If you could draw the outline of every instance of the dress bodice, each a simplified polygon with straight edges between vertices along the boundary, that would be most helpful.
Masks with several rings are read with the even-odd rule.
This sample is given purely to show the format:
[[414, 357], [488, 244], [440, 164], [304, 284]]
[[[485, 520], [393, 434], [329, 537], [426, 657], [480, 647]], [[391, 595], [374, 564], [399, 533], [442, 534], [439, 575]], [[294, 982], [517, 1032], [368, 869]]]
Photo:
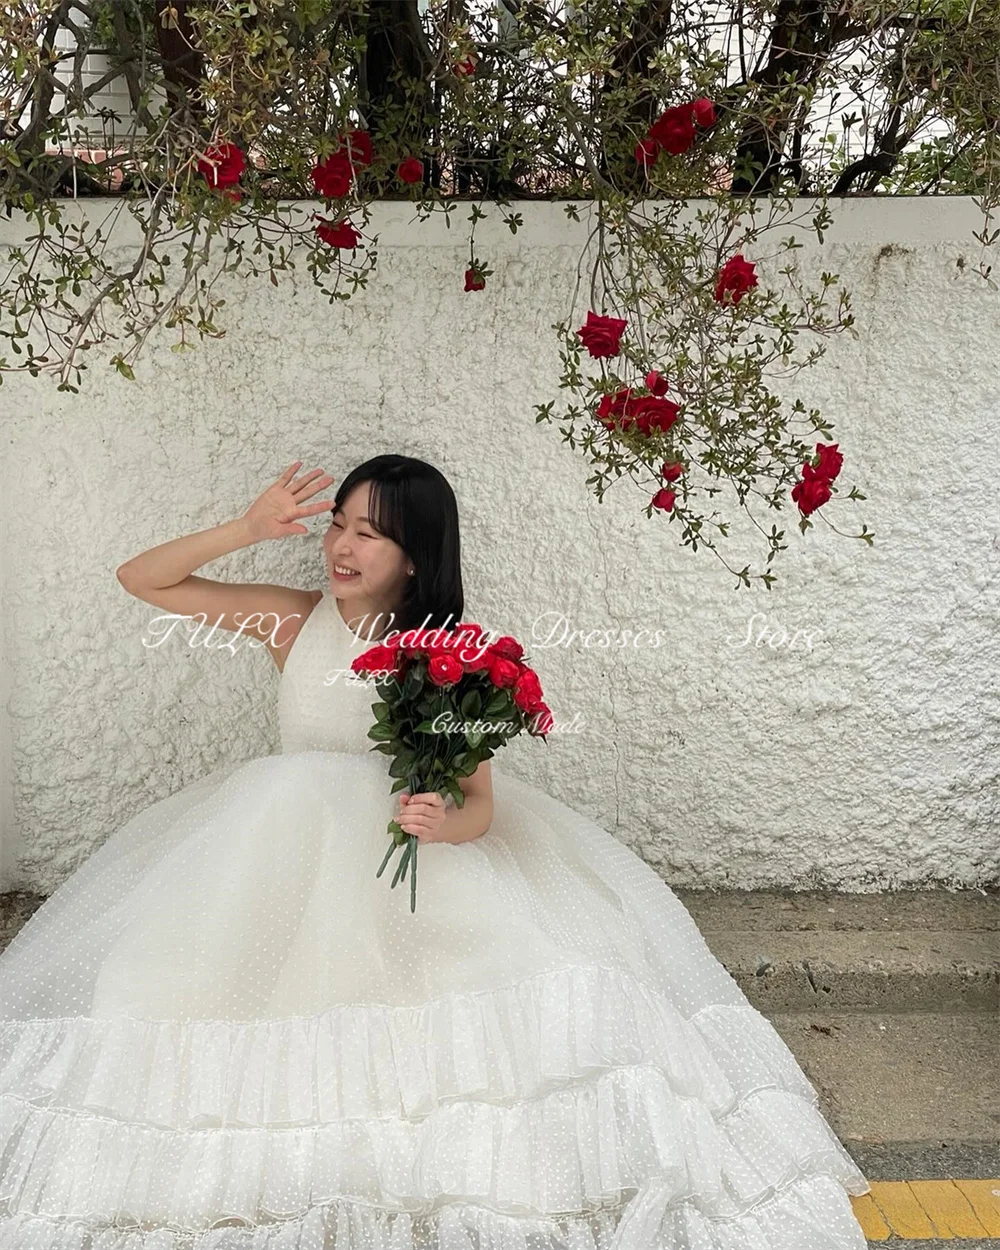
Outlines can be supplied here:
[[282, 753], [317, 750], [370, 754], [374, 742], [366, 735], [374, 722], [371, 706], [377, 699], [375, 684], [366, 682], [350, 671], [351, 661], [373, 644], [366, 641], [363, 629], [359, 638], [346, 622], [333, 595], [325, 591], [301, 627], [287, 655], [278, 688], [278, 720]]

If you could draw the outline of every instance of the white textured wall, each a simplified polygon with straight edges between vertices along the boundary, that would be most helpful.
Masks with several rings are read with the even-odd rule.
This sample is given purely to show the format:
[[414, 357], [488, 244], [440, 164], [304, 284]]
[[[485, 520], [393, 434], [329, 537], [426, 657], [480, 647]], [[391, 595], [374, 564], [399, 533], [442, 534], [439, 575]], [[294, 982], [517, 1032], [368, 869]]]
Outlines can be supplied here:
[[[230, 282], [223, 339], [178, 356], [151, 339], [131, 384], [103, 366], [114, 346], [94, 350], [80, 396], [57, 393], [52, 382], [8, 376], [0, 390], [3, 444], [3, 887], [50, 891], [132, 813], [224, 762], [277, 750], [274, 704], [278, 675], [265, 651], [145, 650], [140, 640], [155, 609], [126, 595], [113, 570], [141, 549], [236, 516], [293, 459], [343, 477], [360, 459], [388, 450], [435, 461], [454, 483], [463, 517], [467, 616], [527, 636], [538, 614], [564, 611], [579, 630], [662, 628], [667, 644], [658, 650], [531, 649], [556, 716], [584, 718], [584, 734], [514, 742], [502, 763], [596, 818], [679, 885], [883, 888], [911, 883], [983, 884], [1000, 876], [1000, 696], [998, 692], [1000, 295], [959, 268], [978, 259], [979, 210], [967, 199], [834, 202], [836, 222], [821, 247], [806, 229], [798, 259], [808, 277], [832, 269], [852, 292], [860, 341], [843, 334], [789, 387], [834, 422], [846, 463], [840, 479], [869, 498], [828, 512], [842, 530], [875, 529], [875, 548], [836, 535], [821, 521], [802, 539], [790, 508], [775, 590], [739, 590], [714, 556], [678, 546], [679, 525], [641, 515], [643, 500], [622, 482], [599, 506], [583, 485], [589, 470], [551, 425], [535, 425], [533, 406], [558, 395], [559, 353], [549, 324], [565, 316], [586, 226], [569, 223], [560, 205], [520, 203], [525, 225], [512, 237], [495, 210], [476, 230], [476, 251], [497, 271], [484, 292], [464, 293], [465, 215], [419, 224], [406, 204], [375, 205], [380, 260], [367, 290], [331, 307], [301, 268], [275, 289], [265, 279]], [[321, 585], [320, 521], [309, 536], [262, 544], [202, 568], [209, 577]], [[813, 647], [741, 646], [753, 612], [768, 629], [811, 632]], [[765, 548], [742, 527], [724, 548], [732, 565], [761, 564]], [[0, 244], [16, 238], [19, 223], [0, 219]]]

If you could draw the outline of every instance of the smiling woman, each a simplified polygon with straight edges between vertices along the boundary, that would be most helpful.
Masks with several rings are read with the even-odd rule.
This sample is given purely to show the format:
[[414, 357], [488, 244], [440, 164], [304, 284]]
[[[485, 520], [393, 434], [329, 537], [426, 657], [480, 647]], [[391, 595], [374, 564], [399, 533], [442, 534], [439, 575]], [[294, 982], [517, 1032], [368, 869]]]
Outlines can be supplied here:
[[[277, 686], [281, 753], [224, 767], [140, 812], [108, 838], [32, 916], [0, 956], [0, 1250], [56, 1250], [101, 1244], [102, 1250], [206, 1249], [455, 1250], [866, 1250], [849, 1198], [871, 1188], [818, 1110], [818, 1095], [780, 1037], [714, 956], [675, 893], [646, 863], [591, 818], [483, 760], [460, 810], [415, 795], [395, 813], [389, 757], [372, 749], [372, 692], [330, 676], [349, 670], [358, 640], [349, 618], [397, 612], [396, 628], [464, 624], [456, 499], [440, 472], [418, 460], [382, 455], [350, 473], [332, 502], [307, 502], [325, 480], [319, 470], [296, 481], [293, 465], [239, 521], [139, 556], [119, 576], [155, 603], [172, 592], [202, 605], [221, 593], [191, 580], [192, 567], [246, 541], [303, 532], [300, 518], [333, 508], [323, 548], [328, 564], [357, 570], [331, 593], [254, 587], [260, 605], [290, 593], [309, 600]], [[420, 909], [377, 877], [390, 817], [420, 840]], [[228, 587], [227, 618], [248, 588]]]
[[366, 636], [373, 640], [380, 638], [393, 626], [393, 607], [403, 595], [406, 577], [415, 576], [415, 569], [401, 546], [379, 530], [370, 516], [372, 486], [366, 481], [352, 486], [345, 495], [343, 504], [335, 504], [333, 515], [323, 543], [329, 577], [344, 605], [343, 610], [350, 623], [360, 621], [357, 628], [366, 630]]
[[332, 519], [323, 541], [328, 576], [349, 624], [360, 620], [368, 638], [376, 641], [391, 629], [441, 626], [452, 627], [459, 622], [464, 607], [457, 503], [449, 485], [434, 467], [403, 457], [387, 455], [373, 458], [353, 470], [339, 486], [332, 507]]

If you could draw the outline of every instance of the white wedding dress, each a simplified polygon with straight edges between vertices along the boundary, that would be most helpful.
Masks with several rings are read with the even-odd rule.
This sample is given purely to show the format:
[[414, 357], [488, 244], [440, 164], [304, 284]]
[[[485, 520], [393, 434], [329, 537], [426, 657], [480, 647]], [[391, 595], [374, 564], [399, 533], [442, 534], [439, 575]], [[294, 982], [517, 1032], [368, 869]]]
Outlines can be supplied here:
[[866, 1250], [848, 1195], [869, 1192], [868, 1182], [818, 1110], [816, 1092], [779, 1036], [713, 955], [681, 901], [647, 864], [596, 822], [493, 765], [494, 819], [486, 834], [466, 844], [426, 843], [419, 848], [416, 913], [410, 913], [408, 881], [389, 888], [396, 861], [377, 879], [398, 797], [390, 794], [389, 757], [370, 750], [372, 686], [325, 680], [362, 650], [329, 593], [318, 602], [291, 648], [278, 690], [281, 753], [222, 768], [138, 813], [114, 833], [35, 912], [0, 957], [0, 1250]]

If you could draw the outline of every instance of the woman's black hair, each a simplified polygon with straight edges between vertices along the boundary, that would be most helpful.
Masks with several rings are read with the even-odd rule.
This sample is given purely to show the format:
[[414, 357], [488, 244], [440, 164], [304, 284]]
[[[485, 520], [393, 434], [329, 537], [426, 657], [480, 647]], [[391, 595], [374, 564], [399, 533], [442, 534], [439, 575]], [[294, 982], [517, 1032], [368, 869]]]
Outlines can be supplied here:
[[338, 486], [331, 515], [340, 508], [354, 487], [364, 482], [371, 482], [369, 515], [376, 531], [392, 539], [406, 552], [416, 572], [405, 577], [404, 596], [389, 627], [396, 632], [419, 627], [454, 627], [461, 622], [464, 609], [457, 500], [450, 485], [441, 472], [431, 464], [412, 457], [386, 453], [370, 459], [352, 469]]

